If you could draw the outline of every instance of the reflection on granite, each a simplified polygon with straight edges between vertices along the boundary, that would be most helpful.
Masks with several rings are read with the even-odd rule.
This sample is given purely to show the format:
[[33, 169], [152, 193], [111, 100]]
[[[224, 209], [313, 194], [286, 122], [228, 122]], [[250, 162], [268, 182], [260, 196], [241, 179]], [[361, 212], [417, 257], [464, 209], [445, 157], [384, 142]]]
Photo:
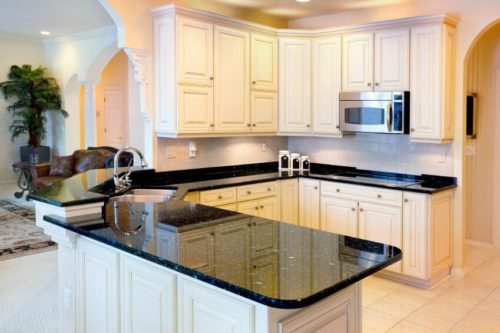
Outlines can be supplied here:
[[310, 305], [364, 278], [401, 259], [401, 251], [395, 247], [251, 216], [173, 199], [163, 203], [120, 203], [116, 209], [113, 204], [106, 205], [105, 214], [101, 220], [90, 220], [76, 224], [66, 224], [63, 218], [55, 216], [45, 216], [47, 221], [164, 266], [266, 305], [281, 308], [297, 308]]
[[[177, 197], [181, 198], [189, 191], [214, 189], [229, 186], [243, 185], [253, 183], [300, 177], [399, 190], [431, 194], [456, 187], [456, 179], [452, 177], [422, 175], [418, 176], [366, 170], [359, 170], [355, 168], [311, 163], [311, 172], [277, 171], [278, 163], [268, 163], [188, 170], [165, 172], [156, 172], [152, 170], [137, 170], [131, 174], [133, 188], [160, 188], [174, 185], [178, 188]], [[30, 194], [29, 198], [58, 206], [67, 206], [106, 200], [114, 194], [114, 186], [112, 178], [112, 169], [101, 169], [79, 174], [57, 183], [53, 186]]]

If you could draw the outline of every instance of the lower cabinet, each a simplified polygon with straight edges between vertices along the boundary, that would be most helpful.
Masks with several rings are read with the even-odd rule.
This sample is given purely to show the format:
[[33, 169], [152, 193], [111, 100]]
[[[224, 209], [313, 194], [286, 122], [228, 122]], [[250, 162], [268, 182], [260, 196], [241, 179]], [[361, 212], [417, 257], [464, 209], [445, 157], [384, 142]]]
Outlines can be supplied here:
[[358, 202], [354, 200], [339, 199], [334, 197], [322, 196], [321, 199], [321, 205], [320, 209], [321, 220], [320, 225], [322, 230], [330, 232], [349, 236], [356, 237], [358, 233]]
[[104, 247], [90, 240], [79, 238], [77, 246], [76, 289], [76, 324], [78, 333], [116, 333], [120, 332], [119, 325], [119, 263], [119, 254], [115, 251]]
[[289, 179], [287, 180], [281, 180], [281, 221], [292, 224], [297, 225], [299, 224], [299, 179]]
[[274, 297], [279, 297], [279, 286], [278, 288], [279, 281], [278, 256], [274, 253], [252, 260], [252, 263], [250, 277], [250, 285], [252, 289], [257, 292], [261, 292]]
[[198, 229], [196, 230], [178, 234], [179, 240], [179, 261], [188, 267], [195, 269], [208, 274], [213, 274], [214, 266], [214, 240], [215, 232], [212, 228], [208, 229]]
[[279, 220], [281, 215], [281, 207], [279, 198], [275, 196], [258, 200], [254, 200], [242, 202], [237, 204], [237, 211], [244, 214], [261, 217], [262, 218], [274, 220]]
[[320, 229], [320, 216], [319, 212], [320, 200], [320, 181], [312, 179], [300, 178], [299, 181], [299, 225], [305, 227], [316, 229]]
[[155, 267], [150, 264], [144, 263], [134, 258], [123, 255], [120, 268], [121, 294], [121, 304], [122, 310], [121, 323], [122, 333], [170, 333], [176, 331], [176, 304], [175, 275], [159, 267]]

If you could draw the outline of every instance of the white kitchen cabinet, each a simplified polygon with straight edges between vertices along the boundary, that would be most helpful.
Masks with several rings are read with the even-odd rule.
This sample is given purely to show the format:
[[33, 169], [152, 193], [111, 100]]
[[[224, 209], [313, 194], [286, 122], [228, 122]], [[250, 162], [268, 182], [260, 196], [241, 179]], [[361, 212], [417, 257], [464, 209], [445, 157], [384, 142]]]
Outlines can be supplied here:
[[120, 332], [119, 323], [119, 316], [120, 306], [118, 302], [119, 288], [119, 256], [118, 252], [108, 248], [93, 241], [78, 237], [76, 275], [76, 325], [78, 333], [116, 333]]
[[427, 195], [418, 193], [404, 193], [403, 216], [403, 245], [402, 250], [404, 254], [403, 269], [403, 273], [421, 279], [429, 279], [429, 272], [427, 268], [427, 246], [428, 222]]
[[[402, 247], [402, 209], [399, 207], [394, 207], [370, 203], [360, 202], [359, 205], [359, 226], [358, 237], [363, 239], [391, 245], [401, 249]], [[393, 272], [401, 273], [401, 262], [399, 262], [390, 266], [386, 269]]]
[[254, 258], [266, 255], [273, 253], [277, 246], [277, 242], [279, 237], [278, 234], [277, 224], [272, 221], [267, 219], [253, 218], [251, 225], [251, 242], [252, 246], [251, 253], [252, 258]]
[[250, 73], [250, 36], [248, 32], [238, 29], [216, 26], [214, 30], [214, 71], [215, 75], [214, 100], [214, 106], [215, 132], [220, 133], [242, 133], [250, 131], [250, 87], [249, 83]]
[[273, 36], [255, 33], [251, 33], [251, 76], [252, 90], [271, 91], [276, 92], [278, 88], [278, 45], [277, 38]]
[[213, 88], [208, 86], [180, 85], [178, 87], [179, 125], [179, 130], [184, 133], [209, 133], [214, 131], [213, 94]]
[[341, 77], [342, 63], [341, 59], [342, 53], [342, 44], [340, 35], [326, 38], [318, 38], [313, 40], [312, 47], [312, 117], [312, 129], [314, 133], [320, 133], [332, 135], [341, 135], [339, 123], [339, 96], [342, 82]]
[[305, 227], [320, 229], [320, 216], [319, 212], [320, 208], [320, 181], [312, 179], [300, 178], [299, 181], [299, 225]]
[[227, 332], [250, 333], [255, 332], [253, 327], [254, 323], [254, 306], [247, 302], [229, 296], [212, 288], [207, 288], [200, 282], [190, 280], [186, 278], [178, 277], [179, 327], [178, 333], [214, 333]]
[[281, 183], [281, 221], [284, 222], [297, 225], [299, 224], [299, 179], [289, 179], [287, 180], [282, 180]]
[[177, 63], [177, 77], [178, 83], [184, 84], [205, 85], [211, 86], [213, 81], [213, 24], [206, 22], [189, 18], [182, 17], [178, 17], [176, 22], [177, 26], [176, 30], [177, 32], [176, 39], [178, 52]]
[[260, 91], [251, 91], [251, 132], [256, 133], [269, 133], [276, 132], [278, 127], [278, 97], [276, 92]]
[[274, 197], [264, 198], [265, 199], [247, 201], [238, 203], [237, 208], [238, 212], [249, 215], [257, 216], [262, 218], [274, 220], [279, 220], [281, 215], [280, 199], [275, 195]]
[[179, 233], [179, 262], [188, 267], [210, 274], [214, 274], [214, 247], [215, 233], [213, 229], [206, 228], [208, 229], [201, 229]]
[[455, 35], [455, 29], [449, 25], [433, 24], [411, 28], [411, 54], [410, 89], [412, 94], [411, 99], [410, 118], [410, 136], [413, 141], [436, 142], [446, 142], [454, 138], [454, 94], [455, 50], [456, 46]]
[[410, 67], [410, 57], [409, 52], [410, 48], [409, 33], [409, 29], [404, 29], [400, 30], [394, 29], [375, 32], [375, 54], [374, 59], [375, 63], [374, 70], [374, 91], [410, 91], [409, 77]]
[[342, 91], [351, 91], [356, 92], [369, 91], [373, 91], [373, 47], [373, 32], [365, 32], [363, 33], [356, 33], [344, 35], [342, 39]]
[[320, 210], [321, 220], [320, 224], [321, 230], [353, 237], [358, 237], [358, 202], [354, 200], [339, 199], [339, 198], [325, 196], [321, 196], [321, 206]]
[[247, 274], [248, 270], [247, 268], [250, 257], [249, 248], [250, 250], [250, 236], [248, 231], [250, 227], [251, 218], [246, 221], [238, 220], [234, 222], [223, 223], [215, 226], [215, 276], [224, 280], [228, 281], [244, 287], [248, 278]]
[[120, 271], [121, 291], [121, 298], [120, 296], [122, 310], [121, 323], [123, 333], [166, 333], [175, 332], [177, 320], [175, 311], [176, 307], [176, 279], [175, 275], [160, 267], [156, 267], [137, 258], [126, 255], [121, 255], [121, 267]]
[[310, 133], [311, 129], [311, 40], [306, 38], [279, 38], [279, 96], [280, 132], [287, 133]]

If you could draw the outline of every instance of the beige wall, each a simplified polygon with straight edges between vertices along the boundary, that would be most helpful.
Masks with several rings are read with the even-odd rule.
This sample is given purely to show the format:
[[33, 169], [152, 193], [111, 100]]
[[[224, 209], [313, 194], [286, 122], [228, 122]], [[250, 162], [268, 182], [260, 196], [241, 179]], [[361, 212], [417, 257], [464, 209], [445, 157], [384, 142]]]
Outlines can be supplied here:
[[467, 167], [466, 182], [468, 189], [466, 199], [468, 209], [467, 214], [467, 239], [492, 244], [493, 209], [494, 196], [496, 189], [492, 180], [500, 178], [498, 174], [499, 170], [495, 168], [494, 161], [496, 154], [500, 155], [500, 142], [495, 141], [495, 132], [500, 130], [498, 120], [500, 116], [495, 109], [495, 95], [499, 94], [500, 85], [495, 88], [495, 73], [500, 67], [500, 25], [497, 25], [485, 34], [475, 46], [471, 54], [468, 69], [468, 93], [476, 93], [478, 102], [477, 119], [477, 137], [473, 139], [468, 139], [467, 144], [475, 153], [471, 156], [466, 156], [466, 163]]
[[[122, 50], [114, 56], [102, 72], [101, 81], [96, 86], [95, 90], [96, 112], [96, 123], [97, 145], [99, 146], [107, 144], [104, 130], [106, 122], [105, 123], [106, 118], [104, 100], [104, 90], [107, 88], [118, 88], [122, 89], [124, 98], [123, 103], [124, 107], [123, 114], [125, 121], [125, 128], [128, 128], [128, 101], [129, 79], [129, 61], [127, 56]], [[125, 145], [128, 141], [128, 130], [124, 135]]]
[[[196, 158], [189, 158], [189, 139], [168, 139], [162, 138], [158, 139], [157, 146], [158, 151], [157, 170], [163, 171], [196, 168], [258, 163], [277, 161], [278, 151], [287, 148], [287, 138], [283, 137], [234, 137], [232, 138], [193, 139], [192, 141], [196, 142], [198, 150], [198, 154]], [[262, 152], [262, 145], [264, 142], [267, 146], [267, 150]]]
[[[7, 75], [11, 66], [16, 65], [30, 64], [34, 67], [44, 64], [43, 46], [40, 42], [34, 41], [27, 41], [0, 37], [0, 82], [7, 80]], [[9, 127], [13, 119], [6, 109], [13, 101], [5, 101], [0, 94], [0, 141], [1, 139], [0, 158], [0, 183], [14, 182], [16, 177], [11, 168], [12, 164], [19, 160], [19, 147], [23, 145], [27, 145], [27, 137], [23, 136], [19, 137], [12, 143], [10, 137]]]

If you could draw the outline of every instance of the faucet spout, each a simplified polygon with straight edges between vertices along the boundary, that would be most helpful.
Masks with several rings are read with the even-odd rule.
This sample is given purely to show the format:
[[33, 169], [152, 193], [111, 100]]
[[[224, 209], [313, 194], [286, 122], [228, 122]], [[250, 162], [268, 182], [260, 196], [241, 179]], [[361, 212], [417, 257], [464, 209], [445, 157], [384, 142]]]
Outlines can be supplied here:
[[131, 167], [130, 163], [127, 167], [127, 170], [125, 174], [120, 177], [118, 171], [119, 159], [121, 154], [125, 152], [135, 152], [139, 156], [141, 163], [141, 168], [147, 168], [148, 166], [147, 162], [144, 157], [141, 151], [133, 147], [129, 147], [120, 148], [114, 157], [114, 165], [113, 176], [115, 187], [115, 192], [121, 192], [129, 188], [131, 184], [131, 181], [129, 177], [131, 172]]

